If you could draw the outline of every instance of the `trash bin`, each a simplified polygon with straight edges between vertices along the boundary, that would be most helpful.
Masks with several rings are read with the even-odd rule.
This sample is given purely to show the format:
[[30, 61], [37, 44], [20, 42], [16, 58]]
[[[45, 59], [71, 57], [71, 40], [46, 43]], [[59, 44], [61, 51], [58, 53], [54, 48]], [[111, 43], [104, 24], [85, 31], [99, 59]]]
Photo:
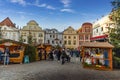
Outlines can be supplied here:
[[24, 57], [24, 63], [29, 63], [29, 57], [30, 56], [26, 55]]

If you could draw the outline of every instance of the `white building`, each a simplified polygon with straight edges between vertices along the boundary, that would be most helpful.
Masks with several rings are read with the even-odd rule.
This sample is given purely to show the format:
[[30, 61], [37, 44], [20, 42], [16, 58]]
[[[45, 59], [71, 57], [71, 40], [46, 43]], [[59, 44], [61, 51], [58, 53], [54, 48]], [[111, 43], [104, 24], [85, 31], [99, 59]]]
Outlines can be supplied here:
[[109, 15], [107, 15], [105, 16], [93, 23], [93, 35], [91, 39], [93, 41], [106, 41], [107, 37], [108, 39], [109, 33], [108, 35], [109, 29], [108, 28], [112, 27], [116, 24], [109, 18]]
[[8, 39], [12, 40], [19, 41], [19, 29], [16, 28], [15, 24], [13, 24], [13, 23], [8, 17], [1, 22], [0, 23], [0, 29], [1, 35], [0, 35], [2, 39]]
[[62, 37], [62, 33], [55, 29], [45, 29], [45, 43], [48, 44], [52, 44], [50, 45], [54, 46], [58, 45], [62, 47], [63, 43], [62, 39], [63, 41]]

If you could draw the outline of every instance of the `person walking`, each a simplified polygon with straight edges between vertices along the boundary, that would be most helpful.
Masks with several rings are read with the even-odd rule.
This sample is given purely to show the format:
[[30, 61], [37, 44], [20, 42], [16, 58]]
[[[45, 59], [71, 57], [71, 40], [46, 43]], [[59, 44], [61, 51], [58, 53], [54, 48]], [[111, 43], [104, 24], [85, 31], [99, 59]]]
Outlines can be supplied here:
[[49, 59], [53, 61], [54, 59], [53, 55], [53, 51], [51, 50], [49, 54]]
[[42, 60], [42, 50], [40, 49], [38, 53], [39, 57], [39, 60]]
[[8, 47], [6, 47], [4, 51], [4, 65], [8, 65], [9, 63], [9, 58], [10, 52]]
[[44, 60], [46, 60], [47, 53], [45, 49], [44, 52]]
[[65, 59], [67, 55], [66, 54], [65, 49], [63, 49], [62, 52], [61, 56], [62, 62], [61, 64], [63, 65], [65, 63]]
[[2, 61], [2, 51], [0, 49], [0, 64]]
[[57, 60], [60, 61], [61, 51], [62, 50], [58, 50], [57, 56]]

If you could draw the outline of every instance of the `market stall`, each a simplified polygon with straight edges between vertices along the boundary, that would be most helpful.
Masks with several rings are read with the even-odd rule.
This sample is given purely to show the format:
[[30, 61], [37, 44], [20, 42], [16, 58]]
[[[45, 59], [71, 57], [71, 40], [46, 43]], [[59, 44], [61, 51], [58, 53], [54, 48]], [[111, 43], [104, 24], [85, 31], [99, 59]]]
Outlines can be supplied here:
[[115, 46], [113, 46], [107, 42], [86, 42], [82, 44], [82, 59], [83, 67], [88, 68], [90, 68], [102, 70], [112, 70], [113, 66], [112, 68], [112, 48]]
[[9, 49], [10, 53], [9, 58], [10, 56], [10, 62], [15, 63], [22, 63], [24, 55], [24, 51], [25, 47], [26, 44], [21, 43], [16, 41], [5, 39], [4, 40], [0, 40], [0, 47], [3, 51], [2, 50], [3, 54], [3, 58], [4, 56], [4, 49], [7, 47]]
[[[42, 54], [42, 58], [44, 61], [47, 57], [48, 59], [48, 54], [49, 52], [52, 48], [53, 47], [49, 44], [39, 44], [38, 46], [37, 44], [37, 49], [36, 60], [39, 60], [39, 52], [40, 50]], [[45, 56], [46, 56], [46, 57], [45, 58]]]

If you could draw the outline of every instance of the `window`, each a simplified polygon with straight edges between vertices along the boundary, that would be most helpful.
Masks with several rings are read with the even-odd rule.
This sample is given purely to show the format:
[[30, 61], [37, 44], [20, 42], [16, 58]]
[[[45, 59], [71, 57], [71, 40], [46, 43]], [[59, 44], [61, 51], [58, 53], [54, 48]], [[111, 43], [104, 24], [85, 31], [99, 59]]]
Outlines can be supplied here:
[[90, 32], [90, 28], [89, 27], [85, 27], [85, 32]]
[[103, 31], [103, 27], [101, 27], [101, 31]]
[[53, 35], [53, 38], [55, 38], [55, 35]]
[[70, 35], [69, 37], [68, 35], [68, 39], [71, 39]]
[[23, 42], [26, 42], [26, 39], [23, 39]]
[[98, 29], [96, 29], [96, 33], [98, 33]]
[[43, 34], [41, 33], [39, 33], [38, 37], [43, 37]]
[[79, 36], [79, 39], [82, 40], [83, 40], [83, 36]]
[[4, 30], [7, 30], [5, 27]]
[[66, 39], [66, 36], [63, 37]]
[[55, 33], [55, 31], [52, 32]]
[[68, 44], [71, 45], [71, 41], [69, 39]]
[[50, 40], [48, 40], [47, 43], [50, 44]]
[[54, 41], [52, 41], [52, 44], [54, 44]]
[[53, 35], [50, 35], [50, 39], [52, 36]]
[[64, 42], [65, 46], [67, 42], [65, 40]]
[[74, 36], [74, 39], [76, 39], [76, 36]]
[[85, 38], [85, 40], [88, 40], [88, 35], [86, 35]]
[[76, 41], [75, 42], [74, 40], [73, 45], [76, 45]]
[[62, 44], [61, 40], [59, 43]]

